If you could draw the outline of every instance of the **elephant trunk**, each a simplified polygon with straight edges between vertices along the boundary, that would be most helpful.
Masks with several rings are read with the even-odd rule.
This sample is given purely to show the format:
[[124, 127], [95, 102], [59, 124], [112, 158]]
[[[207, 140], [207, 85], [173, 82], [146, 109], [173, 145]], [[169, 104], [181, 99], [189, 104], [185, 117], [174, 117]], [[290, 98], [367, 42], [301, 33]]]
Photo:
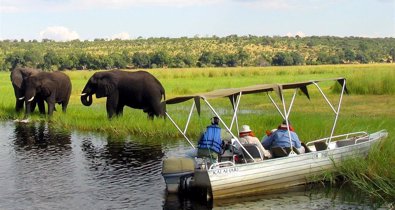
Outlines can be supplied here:
[[92, 99], [92, 95], [91, 94], [87, 94], [85, 93], [81, 95], [81, 100], [82, 104], [86, 106], [90, 106], [91, 105], [93, 101]]

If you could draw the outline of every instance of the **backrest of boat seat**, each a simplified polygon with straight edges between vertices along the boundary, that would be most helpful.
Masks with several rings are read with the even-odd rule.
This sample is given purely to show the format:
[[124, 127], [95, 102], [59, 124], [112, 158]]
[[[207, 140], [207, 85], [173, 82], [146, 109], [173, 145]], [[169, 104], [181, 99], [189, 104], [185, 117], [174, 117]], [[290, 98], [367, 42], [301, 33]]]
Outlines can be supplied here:
[[304, 143], [302, 141], [301, 144], [304, 148], [305, 149], [305, 153], [307, 153], [311, 152], [310, 148]]
[[351, 139], [347, 140], [342, 140], [336, 141], [336, 143], [337, 147], [341, 147], [355, 144], [355, 139]]
[[[287, 154], [289, 155], [290, 151], [291, 153], [291, 148], [290, 147], [286, 147], [284, 148]], [[293, 150], [296, 154], [300, 154], [299, 150], [294, 147], [293, 146]]]
[[270, 149], [271, 152], [273, 157], [275, 158], [284, 157], [288, 156], [288, 154], [286, 150], [280, 147], [275, 147]]
[[319, 142], [314, 142], [314, 145], [316, 149], [316, 151], [320, 151], [325, 150], [329, 147], [328, 146], [325, 141], [317, 141]]
[[[257, 145], [253, 144], [243, 144], [243, 146], [248, 152], [255, 160], [263, 160], [264, 158], [262, 153], [258, 147]], [[243, 157], [246, 161], [247, 162], [253, 162], [253, 161], [250, 157], [243, 148], [242, 150], [241, 148]]]
[[362, 138], [356, 139], [356, 143], [360, 143], [364, 142], [369, 141], [369, 137], [367, 136], [368, 137], [364, 137]]

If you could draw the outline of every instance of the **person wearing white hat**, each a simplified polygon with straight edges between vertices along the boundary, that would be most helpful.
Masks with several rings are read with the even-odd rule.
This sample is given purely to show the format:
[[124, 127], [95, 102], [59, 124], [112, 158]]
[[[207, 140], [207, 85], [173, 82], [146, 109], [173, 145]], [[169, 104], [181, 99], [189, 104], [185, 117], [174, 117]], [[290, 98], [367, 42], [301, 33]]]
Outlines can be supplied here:
[[255, 135], [252, 130], [251, 130], [249, 125], [243, 125], [239, 133], [239, 140], [241, 144], [254, 144], [258, 146], [258, 147], [264, 155], [267, 158], [271, 158], [271, 153], [264, 148], [259, 140]]

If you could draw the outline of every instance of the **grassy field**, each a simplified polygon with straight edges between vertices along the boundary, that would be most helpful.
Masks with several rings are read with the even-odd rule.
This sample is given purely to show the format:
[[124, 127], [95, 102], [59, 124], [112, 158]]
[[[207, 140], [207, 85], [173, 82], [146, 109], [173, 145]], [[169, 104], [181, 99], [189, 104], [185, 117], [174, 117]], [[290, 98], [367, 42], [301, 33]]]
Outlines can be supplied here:
[[[366, 65], [303, 66], [287, 67], [241, 68], [168, 69], [150, 70], [150, 72], [158, 78], [166, 89], [166, 99], [176, 96], [209, 91], [221, 88], [238, 87], [266, 83], [283, 83], [319, 79], [342, 77], [347, 78], [347, 83], [350, 94], [344, 97], [341, 111], [335, 134], [364, 130], [370, 132], [385, 129], [389, 131], [389, 139], [370, 153], [369, 158], [352, 162], [346, 167], [341, 167], [337, 172], [343, 174], [360, 189], [371, 193], [373, 197], [388, 201], [395, 200], [395, 154], [393, 150], [395, 146], [394, 128], [395, 116], [395, 64], [371, 64]], [[181, 137], [168, 119], [157, 119], [150, 121], [142, 111], [126, 107], [123, 116], [108, 121], [105, 106], [105, 99], [94, 99], [92, 106], [86, 107], [81, 104], [79, 95], [93, 71], [70, 71], [65, 73], [71, 77], [73, 87], [71, 99], [66, 115], [58, 110], [50, 120], [36, 113], [31, 116], [31, 120], [49, 120], [52, 126], [82, 132], [97, 132], [110, 135], [125, 136], [129, 135], [167, 140]], [[302, 95], [298, 94], [290, 116], [291, 121], [302, 141], [306, 142], [328, 136], [334, 119], [334, 114], [324, 100], [313, 86], [309, 89], [311, 96], [311, 101]], [[265, 130], [276, 127], [282, 119], [264, 94], [254, 96], [243, 96], [240, 109], [245, 110], [239, 114], [239, 127], [243, 124], [249, 124], [260, 139], [264, 135]], [[0, 119], [5, 120], [23, 119], [23, 113], [15, 113], [14, 109], [15, 99], [9, 77], [9, 72], [0, 72]], [[188, 134], [196, 138], [209, 122], [210, 117], [214, 114], [204, 111], [201, 117], [193, 116]], [[188, 102], [182, 105], [168, 105], [167, 110], [177, 122], [185, 122], [192, 102]], [[220, 108], [226, 122], [230, 121], [232, 114], [228, 99], [213, 100], [213, 106]], [[338, 99], [338, 88], [334, 82], [322, 83], [324, 91], [332, 102], [337, 103]], [[287, 93], [286, 99], [289, 103], [291, 93]], [[202, 110], [208, 110], [203, 105]], [[56, 107], [61, 110], [60, 106]]]

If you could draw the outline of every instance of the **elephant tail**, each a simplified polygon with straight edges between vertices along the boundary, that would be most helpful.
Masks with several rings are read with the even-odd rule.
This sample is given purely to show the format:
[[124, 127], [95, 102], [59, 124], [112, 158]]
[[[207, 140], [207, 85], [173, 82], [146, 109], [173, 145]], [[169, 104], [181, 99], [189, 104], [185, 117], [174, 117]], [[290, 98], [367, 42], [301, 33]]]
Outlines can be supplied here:
[[163, 101], [161, 103], [161, 108], [163, 113], [163, 117], [166, 118], [166, 114], [165, 114], [167, 110], [166, 109], [166, 100], [165, 91], [163, 87], [162, 88], [161, 93], [163, 96]]
[[161, 93], [162, 97], [163, 95], [163, 99], [165, 102], [166, 98], [165, 93], [165, 90], [162, 86]]

